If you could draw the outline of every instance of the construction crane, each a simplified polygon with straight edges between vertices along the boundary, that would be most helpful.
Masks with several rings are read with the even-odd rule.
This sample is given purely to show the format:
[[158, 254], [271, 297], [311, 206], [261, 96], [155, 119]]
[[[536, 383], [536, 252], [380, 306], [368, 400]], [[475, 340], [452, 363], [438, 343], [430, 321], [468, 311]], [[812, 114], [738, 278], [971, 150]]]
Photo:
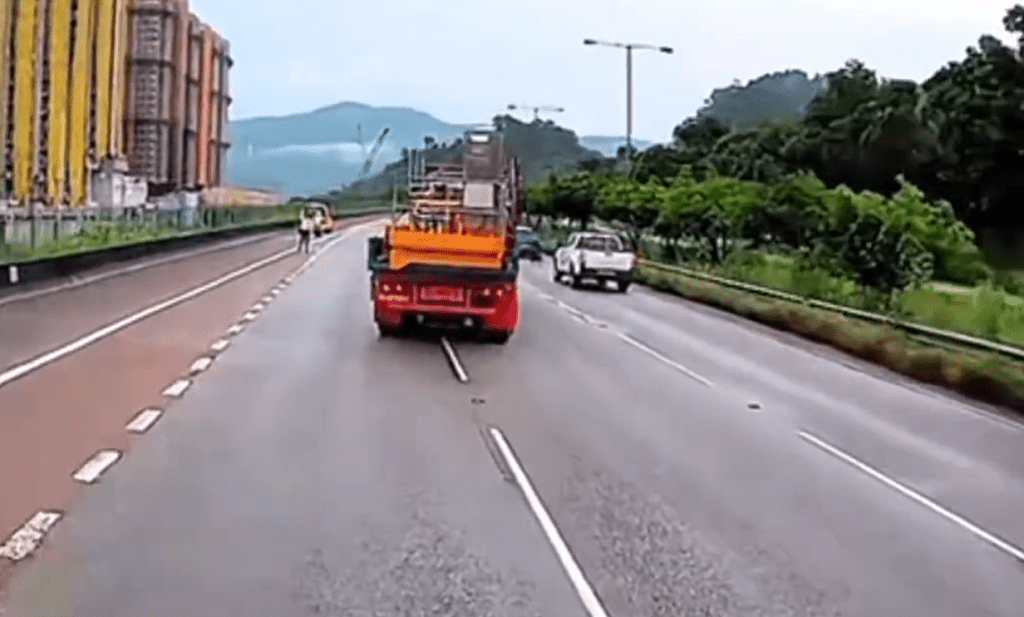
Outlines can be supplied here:
[[361, 179], [369, 173], [381, 146], [385, 138], [389, 131], [389, 127], [385, 127], [378, 137], [366, 158], [359, 177]]
[[540, 106], [521, 105], [509, 104], [508, 109], [513, 111], [519, 109], [527, 111], [533, 110], [534, 116], [534, 121], [539, 120], [539, 112], [542, 111], [558, 113], [566, 111], [561, 107], [544, 105]]

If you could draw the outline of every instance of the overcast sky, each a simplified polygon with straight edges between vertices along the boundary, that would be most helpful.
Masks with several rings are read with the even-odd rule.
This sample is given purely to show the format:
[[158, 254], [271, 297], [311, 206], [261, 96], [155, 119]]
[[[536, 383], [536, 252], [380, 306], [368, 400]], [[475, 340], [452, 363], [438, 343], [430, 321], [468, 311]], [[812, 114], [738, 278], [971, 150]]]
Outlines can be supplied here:
[[1000, 22], [1013, 0], [720, 0], [507, 0], [191, 0], [192, 10], [230, 40], [235, 63], [231, 78], [233, 119], [295, 113], [342, 101], [417, 108], [454, 123], [487, 121], [510, 103], [564, 106], [566, 111], [552, 118], [582, 135], [625, 134], [625, 50], [583, 46], [583, 38], [672, 46], [676, 54], [634, 51], [634, 136], [653, 141], [667, 140], [674, 125], [694, 112], [714, 88], [786, 68], [800, 68], [813, 75], [835, 69], [854, 56], [886, 76], [922, 80], [948, 61], [959, 58], [985, 32], [1009, 42]]

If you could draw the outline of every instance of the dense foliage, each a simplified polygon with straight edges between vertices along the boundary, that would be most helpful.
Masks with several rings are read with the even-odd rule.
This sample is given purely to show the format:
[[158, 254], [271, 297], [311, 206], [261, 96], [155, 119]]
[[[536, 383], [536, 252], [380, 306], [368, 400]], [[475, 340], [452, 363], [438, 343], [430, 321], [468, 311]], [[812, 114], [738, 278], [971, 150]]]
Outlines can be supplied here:
[[[1010, 48], [987, 34], [958, 62], [951, 62], [923, 83], [883, 79], [854, 59], [837, 71], [812, 80], [798, 72], [781, 73], [717, 92], [703, 109], [674, 129], [672, 145], [653, 147], [635, 156], [629, 177], [617, 176], [601, 165], [531, 188], [530, 211], [571, 218], [584, 224], [593, 216], [619, 223], [631, 235], [656, 234], [677, 250], [697, 251], [700, 258], [719, 264], [738, 248], [760, 248], [786, 252], [816, 268], [824, 268], [882, 292], [902, 289], [931, 277], [972, 284], [991, 276], [974, 241], [976, 230], [993, 227], [1018, 237], [1024, 230], [1024, 213], [1017, 196], [1024, 182], [1024, 59], [1021, 48]], [[1008, 9], [1003, 25], [1024, 39], [1024, 6]], [[743, 107], [762, 107], [766, 96], [778, 112], [771, 116]], [[778, 86], [783, 77], [790, 89]]]

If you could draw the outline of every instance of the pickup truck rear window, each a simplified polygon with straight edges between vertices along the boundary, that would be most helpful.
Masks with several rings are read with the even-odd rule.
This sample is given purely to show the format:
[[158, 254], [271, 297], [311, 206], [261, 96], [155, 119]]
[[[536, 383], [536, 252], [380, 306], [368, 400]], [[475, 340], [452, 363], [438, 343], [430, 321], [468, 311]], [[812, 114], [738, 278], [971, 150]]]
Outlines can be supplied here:
[[617, 238], [609, 237], [590, 237], [580, 240], [579, 248], [586, 250], [601, 251], [621, 251], [621, 244]]

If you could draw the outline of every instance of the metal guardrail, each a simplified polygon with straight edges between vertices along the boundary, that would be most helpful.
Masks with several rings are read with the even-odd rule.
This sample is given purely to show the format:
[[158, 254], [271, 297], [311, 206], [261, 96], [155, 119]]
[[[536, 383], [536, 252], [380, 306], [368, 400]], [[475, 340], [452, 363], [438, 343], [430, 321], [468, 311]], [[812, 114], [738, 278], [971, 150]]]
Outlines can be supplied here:
[[1001, 354], [1020, 360], [1024, 360], [1024, 349], [954, 332], [896, 319], [892, 317], [797, 295], [757, 285], [704, 273], [677, 266], [646, 260], [639, 260], [640, 265], [711, 282], [729, 287], [835, 312], [872, 322], [884, 324], [902, 329], [909, 332]]

